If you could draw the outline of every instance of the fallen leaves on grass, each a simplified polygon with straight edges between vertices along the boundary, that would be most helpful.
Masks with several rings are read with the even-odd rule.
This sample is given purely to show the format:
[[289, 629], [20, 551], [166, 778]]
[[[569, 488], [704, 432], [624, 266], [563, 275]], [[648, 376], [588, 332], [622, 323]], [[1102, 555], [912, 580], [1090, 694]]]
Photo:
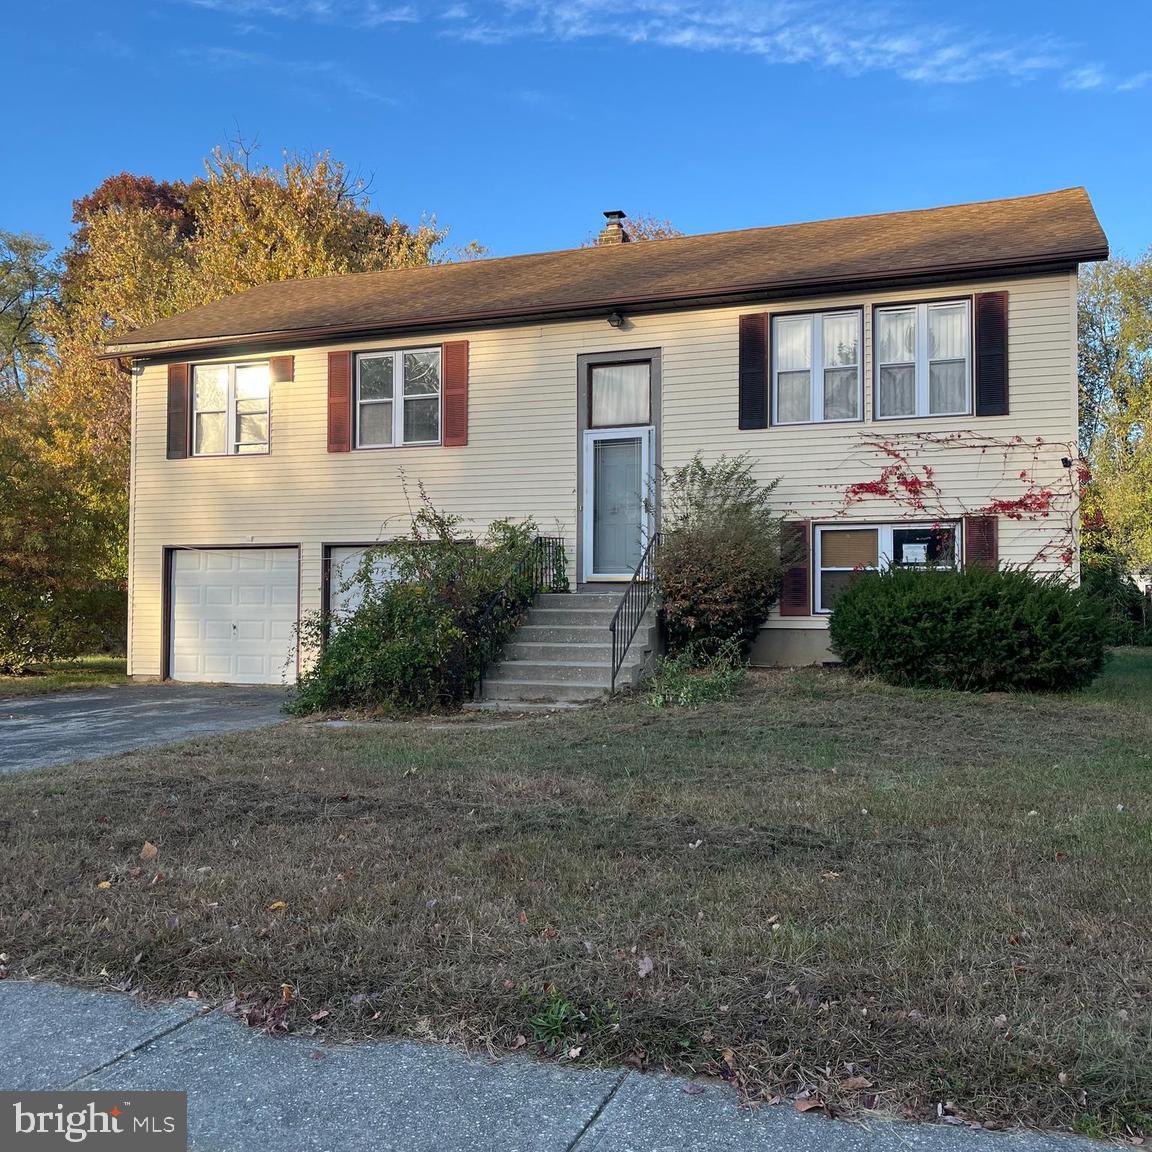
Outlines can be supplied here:
[[158, 857], [159, 851], [157, 846], [150, 841], [146, 840], [143, 845], [139, 854], [139, 859], [146, 863], [154, 861]]

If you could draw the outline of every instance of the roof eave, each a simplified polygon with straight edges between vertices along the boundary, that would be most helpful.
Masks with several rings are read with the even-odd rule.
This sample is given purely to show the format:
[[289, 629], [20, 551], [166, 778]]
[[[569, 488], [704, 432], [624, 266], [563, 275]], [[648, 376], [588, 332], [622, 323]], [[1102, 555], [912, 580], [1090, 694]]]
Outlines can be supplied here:
[[578, 319], [597, 316], [616, 310], [645, 311], [705, 307], [790, 296], [812, 296], [865, 287], [892, 288], [930, 282], [972, 280], [991, 275], [1021, 276], [1073, 269], [1079, 264], [1109, 258], [1107, 242], [1094, 247], [1048, 254], [1026, 261], [983, 262], [971, 265], [934, 266], [827, 279], [794, 280], [733, 285], [701, 292], [613, 298], [531, 308], [427, 317], [381, 324], [333, 325], [193, 338], [144, 344], [107, 344], [98, 359], [149, 359], [181, 353], [316, 343], [334, 339], [353, 339], [385, 334], [444, 329], [452, 330], [515, 323]]

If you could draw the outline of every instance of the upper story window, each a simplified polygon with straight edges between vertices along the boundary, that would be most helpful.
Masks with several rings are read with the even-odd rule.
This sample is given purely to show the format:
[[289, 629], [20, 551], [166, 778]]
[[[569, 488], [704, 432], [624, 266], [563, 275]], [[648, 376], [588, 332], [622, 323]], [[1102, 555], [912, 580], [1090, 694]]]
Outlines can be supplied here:
[[645, 425], [651, 424], [651, 362], [644, 362], [599, 364], [591, 366], [589, 382], [590, 394], [589, 427], [602, 427]]
[[773, 317], [772, 345], [773, 351], [772, 389], [773, 424], [860, 420], [862, 409], [861, 339], [862, 312], [855, 310]]
[[195, 456], [268, 453], [269, 449], [269, 365], [265, 363], [195, 365], [193, 369], [192, 394], [192, 451]]
[[438, 444], [441, 437], [441, 349], [426, 349], [362, 354], [356, 358], [356, 448], [372, 448], [405, 445]]
[[905, 417], [968, 414], [971, 410], [971, 377], [970, 305], [967, 300], [882, 307], [875, 308], [875, 416], [879, 419]]
[[955, 568], [958, 560], [958, 525], [950, 523], [918, 524], [896, 523], [885, 525], [851, 525], [817, 526], [815, 532], [815, 565], [817, 573], [814, 610], [817, 614], [830, 612], [839, 596], [850, 586], [861, 572], [896, 565], [923, 568]]

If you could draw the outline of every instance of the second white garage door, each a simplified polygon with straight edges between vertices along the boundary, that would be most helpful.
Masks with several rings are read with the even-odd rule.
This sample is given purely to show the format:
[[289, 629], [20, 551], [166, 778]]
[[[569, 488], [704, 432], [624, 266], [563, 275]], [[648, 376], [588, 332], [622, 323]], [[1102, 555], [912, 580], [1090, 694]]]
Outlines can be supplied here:
[[295, 681], [295, 628], [298, 618], [298, 550], [294, 548], [244, 548], [236, 549], [180, 549], [173, 552], [171, 575], [171, 646], [170, 675], [175, 680], [248, 684], [276, 684]]

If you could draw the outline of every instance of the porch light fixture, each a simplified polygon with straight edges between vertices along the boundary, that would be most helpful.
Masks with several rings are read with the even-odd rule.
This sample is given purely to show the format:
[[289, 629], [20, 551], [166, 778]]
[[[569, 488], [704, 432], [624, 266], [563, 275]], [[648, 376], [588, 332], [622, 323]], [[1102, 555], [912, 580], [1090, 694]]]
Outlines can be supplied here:
[[1061, 462], [1062, 466], [1066, 469], [1070, 469], [1073, 465], [1072, 459], [1068, 457], [1062, 457]]
[[624, 318], [622, 314], [614, 310], [607, 318], [608, 325], [618, 329], [622, 327], [624, 322]]

